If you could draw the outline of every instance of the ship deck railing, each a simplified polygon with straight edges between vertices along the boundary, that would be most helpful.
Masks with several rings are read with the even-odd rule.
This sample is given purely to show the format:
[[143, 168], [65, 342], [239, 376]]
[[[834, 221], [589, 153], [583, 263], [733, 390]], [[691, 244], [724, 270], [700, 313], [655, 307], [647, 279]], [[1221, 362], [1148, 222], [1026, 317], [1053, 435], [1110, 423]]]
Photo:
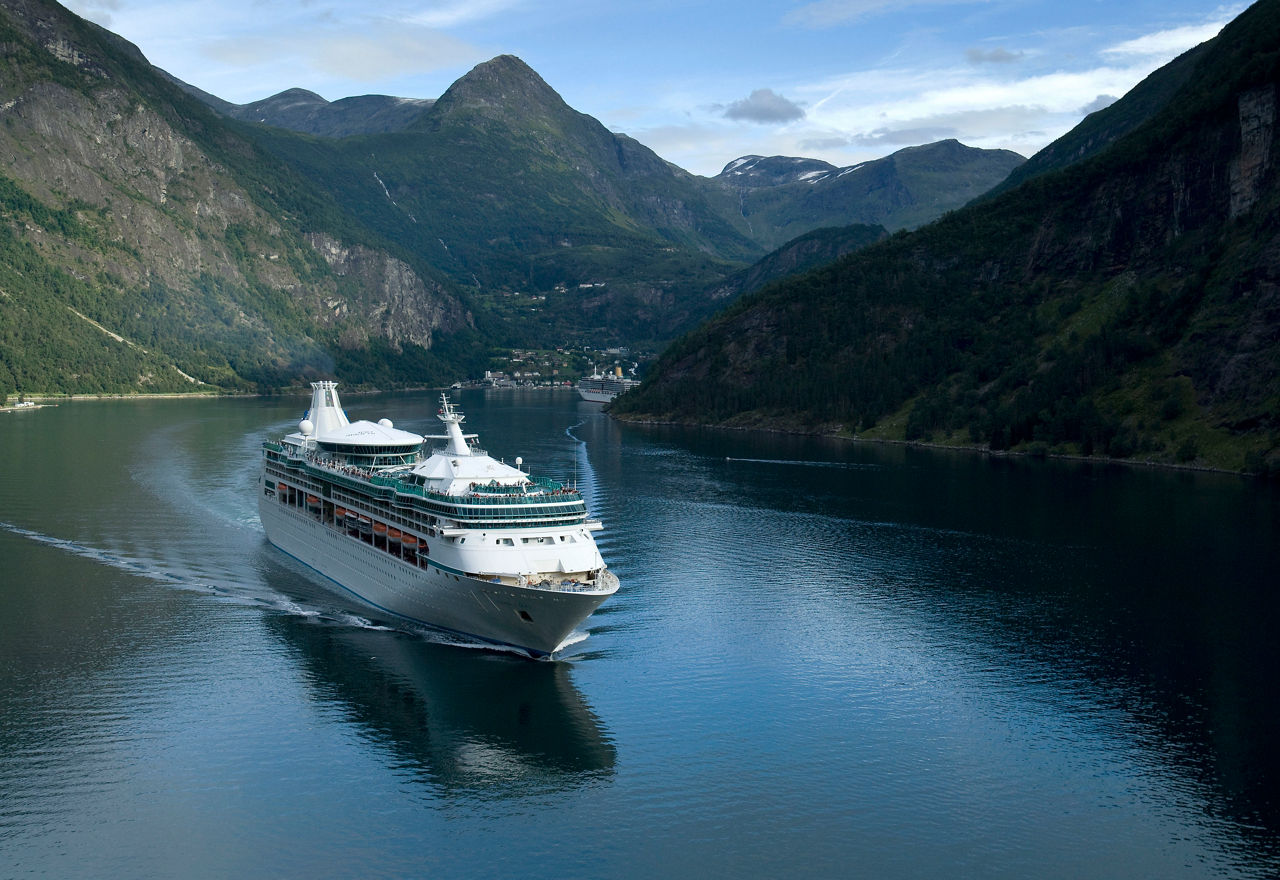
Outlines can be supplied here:
[[491, 484], [472, 484], [467, 495], [452, 495], [408, 483], [396, 477], [329, 461], [311, 453], [304, 456], [288, 454], [280, 444], [264, 443], [268, 458], [292, 468], [312, 469], [323, 473], [323, 479], [381, 500], [401, 505], [421, 500], [428, 511], [446, 516], [468, 526], [507, 527], [577, 524], [586, 520], [586, 506], [579, 492], [549, 478], [535, 477], [529, 480], [537, 491], [528, 491], [528, 485], [506, 486]]
[[[457, 455], [450, 447], [446, 446], [432, 448], [432, 455], [452, 456]], [[467, 454], [474, 456], [484, 456], [488, 454], [486, 450], [474, 445], [469, 445]]]

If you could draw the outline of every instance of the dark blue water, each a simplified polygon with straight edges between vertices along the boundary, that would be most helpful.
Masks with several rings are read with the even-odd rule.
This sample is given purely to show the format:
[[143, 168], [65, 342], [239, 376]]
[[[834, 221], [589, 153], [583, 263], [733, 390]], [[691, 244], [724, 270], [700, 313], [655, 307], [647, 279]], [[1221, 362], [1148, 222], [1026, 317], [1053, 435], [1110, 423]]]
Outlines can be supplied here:
[[[1280, 493], [1233, 476], [1011, 459], [766, 435], [619, 426], [566, 393], [463, 392], [459, 400], [486, 449], [537, 472], [577, 482], [606, 527], [598, 540], [623, 585], [558, 662], [533, 662], [390, 624], [329, 594], [304, 569], [263, 541], [254, 496], [260, 440], [284, 433], [300, 416], [306, 399], [90, 402], [0, 417], [0, 876], [105, 877], [778, 877], [1272, 877], [1280, 875], [1280, 650]], [[433, 432], [431, 394], [345, 398], [352, 418], [390, 416], [400, 428]]]

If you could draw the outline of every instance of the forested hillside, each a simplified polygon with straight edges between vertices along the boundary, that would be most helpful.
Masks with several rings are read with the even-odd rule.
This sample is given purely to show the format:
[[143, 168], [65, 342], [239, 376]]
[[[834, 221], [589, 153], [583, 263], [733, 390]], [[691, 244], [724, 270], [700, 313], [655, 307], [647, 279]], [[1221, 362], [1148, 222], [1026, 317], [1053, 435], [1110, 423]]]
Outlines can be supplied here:
[[1113, 105], [1112, 119], [1129, 112], [1146, 120], [1063, 171], [1049, 171], [913, 233], [902, 233], [798, 280], [774, 285], [736, 302], [725, 314], [672, 345], [642, 386], [614, 402], [620, 417], [752, 425], [786, 425], [888, 438], [1263, 470], [1276, 468], [1280, 449], [1280, 196], [1275, 167], [1276, 90], [1280, 80], [1280, 1], [1257, 3], [1189, 60], [1194, 65], [1156, 110]]

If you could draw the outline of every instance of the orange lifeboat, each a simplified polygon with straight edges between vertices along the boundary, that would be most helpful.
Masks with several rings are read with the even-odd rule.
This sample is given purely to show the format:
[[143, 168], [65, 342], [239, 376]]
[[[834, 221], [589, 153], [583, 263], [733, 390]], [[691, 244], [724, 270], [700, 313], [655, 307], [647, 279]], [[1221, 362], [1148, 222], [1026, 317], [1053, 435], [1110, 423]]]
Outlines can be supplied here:
[[288, 489], [288, 485], [280, 481], [277, 486], [278, 491], [282, 492], [286, 492]]
[[406, 550], [415, 551], [419, 543], [419, 539], [415, 536], [408, 534], [403, 534], [402, 537], [403, 545]]
[[388, 527], [386, 524], [379, 522], [374, 522], [372, 526], [372, 530], [375, 536], [385, 537], [388, 531]]
[[387, 532], [387, 537], [390, 543], [395, 544], [401, 543], [402, 539], [402, 532], [396, 528], [389, 528]]
[[311, 507], [316, 507], [320, 506], [320, 499], [317, 497], [312, 495], [308, 495], [306, 501], [307, 505]]
[[343, 508], [339, 507], [336, 507], [334, 513], [335, 519], [339, 519], [343, 518], [347, 515], [347, 511]]

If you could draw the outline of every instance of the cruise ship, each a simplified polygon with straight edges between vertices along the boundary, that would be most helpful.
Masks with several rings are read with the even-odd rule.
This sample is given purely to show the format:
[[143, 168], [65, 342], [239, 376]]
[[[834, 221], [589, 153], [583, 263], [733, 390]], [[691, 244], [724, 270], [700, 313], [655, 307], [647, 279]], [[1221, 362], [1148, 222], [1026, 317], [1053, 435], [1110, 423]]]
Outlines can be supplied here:
[[[602, 524], [590, 517], [577, 489], [523, 472], [518, 457], [513, 467], [492, 458], [476, 445], [476, 435], [462, 433], [463, 414], [442, 394], [439, 414], [445, 433], [426, 437], [396, 428], [389, 420], [348, 422], [333, 381], [314, 382], [310, 408], [294, 434], [263, 444], [264, 468], [258, 499], [261, 520], [269, 542], [311, 567], [368, 606], [401, 619], [462, 634], [538, 657], [555, 654], [596, 607], [618, 589], [618, 580], [603, 561], [592, 535]], [[426, 456], [425, 440], [444, 441]]]
[[608, 402], [631, 387], [640, 384], [638, 380], [632, 377], [623, 376], [621, 367], [615, 367], [612, 373], [601, 373], [593, 367], [593, 375], [581, 377], [577, 384], [577, 390], [582, 399], [591, 402]]

